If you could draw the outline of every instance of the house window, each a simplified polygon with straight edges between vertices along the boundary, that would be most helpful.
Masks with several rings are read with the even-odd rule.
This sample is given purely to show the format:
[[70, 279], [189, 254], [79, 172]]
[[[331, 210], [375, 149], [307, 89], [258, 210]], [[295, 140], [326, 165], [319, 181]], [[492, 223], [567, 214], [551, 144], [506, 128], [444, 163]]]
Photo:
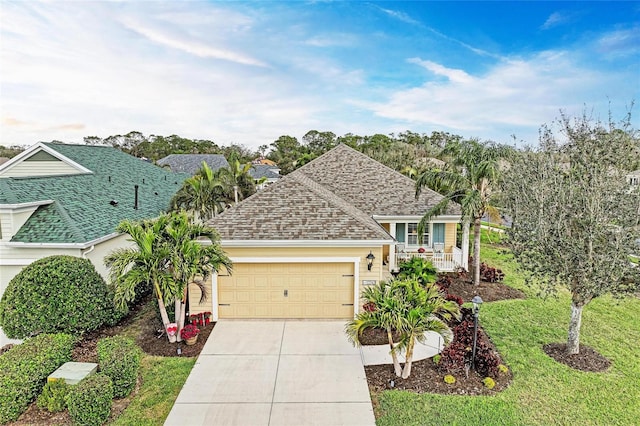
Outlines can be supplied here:
[[[419, 245], [418, 240], [418, 223], [407, 223], [407, 244], [411, 246], [411, 245], [415, 246]], [[429, 226], [427, 226], [423, 235], [423, 241], [422, 246], [430, 246], [429, 233]]]

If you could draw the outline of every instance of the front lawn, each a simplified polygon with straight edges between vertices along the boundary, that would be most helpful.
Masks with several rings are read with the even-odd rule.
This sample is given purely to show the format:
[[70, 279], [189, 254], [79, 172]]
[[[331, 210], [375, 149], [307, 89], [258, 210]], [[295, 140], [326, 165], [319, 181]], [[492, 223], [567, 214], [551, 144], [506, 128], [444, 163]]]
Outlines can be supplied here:
[[592, 347], [613, 362], [606, 373], [588, 373], [577, 371], [555, 361], [543, 352], [542, 346], [547, 343], [565, 342], [570, 312], [570, 299], [567, 293], [545, 300], [535, 298], [535, 290], [529, 289], [503, 249], [485, 246], [483, 250], [483, 260], [502, 269], [506, 274], [505, 283], [525, 291], [530, 299], [502, 301], [483, 304], [480, 316], [482, 325], [496, 345], [505, 362], [512, 369], [513, 379], [510, 387], [497, 395], [488, 397], [449, 396], [430, 394], [417, 394], [401, 391], [385, 391], [375, 396], [377, 425], [450, 425], [454, 424], [497, 425], [598, 424], [636, 425], [640, 416], [640, 347], [637, 343], [640, 339], [640, 300], [631, 296], [621, 301], [606, 297], [593, 301], [584, 309], [581, 342]]
[[159, 425], [163, 424], [171, 409], [181, 389], [195, 362], [195, 358], [161, 357], [147, 355], [142, 360], [141, 369], [142, 383], [138, 392], [125, 410], [111, 425], [118, 426], [124, 426]]

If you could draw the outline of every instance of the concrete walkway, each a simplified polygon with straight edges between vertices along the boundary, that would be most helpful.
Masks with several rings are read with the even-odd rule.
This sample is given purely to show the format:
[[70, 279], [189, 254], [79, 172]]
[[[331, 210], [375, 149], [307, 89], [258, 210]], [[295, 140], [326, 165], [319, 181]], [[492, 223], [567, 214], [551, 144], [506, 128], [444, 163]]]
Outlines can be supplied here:
[[[425, 339], [423, 343], [416, 341], [412, 361], [414, 362], [433, 357], [441, 352], [444, 346], [443, 338], [435, 332], [430, 331], [425, 334]], [[393, 363], [389, 345], [378, 345], [362, 346], [361, 351], [364, 365], [380, 365]], [[405, 363], [405, 351], [401, 351], [398, 358], [401, 363]]]
[[376, 425], [360, 351], [349, 343], [344, 333], [344, 321], [300, 321], [294, 320], [254, 321], [225, 320], [217, 322], [164, 425], [240, 425], [244, 426], [309, 425], [337, 426], [342, 425]]

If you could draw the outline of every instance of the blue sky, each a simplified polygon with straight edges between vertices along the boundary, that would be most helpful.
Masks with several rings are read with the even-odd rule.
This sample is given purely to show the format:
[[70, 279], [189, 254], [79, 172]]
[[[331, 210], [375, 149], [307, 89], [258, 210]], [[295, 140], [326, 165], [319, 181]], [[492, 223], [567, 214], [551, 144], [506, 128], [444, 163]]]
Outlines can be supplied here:
[[[220, 144], [241, 143], [252, 148], [271, 143], [281, 135], [301, 137], [309, 130], [361, 134], [444, 131], [504, 143], [536, 143], [540, 124], [551, 123], [563, 111], [570, 115], [586, 113], [606, 121], [610, 109], [615, 120], [623, 118], [634, 100], [640, 103], [640, 2], [292, 2], [147, 2], [12, 2], [0, 0], [0, 144], [7, 145], [53, 140], [80, 142], [85, 135], [107, 136], [136, 130], [144, 133], [210, 139]], [[634, 127], [640, 128], [638, 105], [632, 110]]]

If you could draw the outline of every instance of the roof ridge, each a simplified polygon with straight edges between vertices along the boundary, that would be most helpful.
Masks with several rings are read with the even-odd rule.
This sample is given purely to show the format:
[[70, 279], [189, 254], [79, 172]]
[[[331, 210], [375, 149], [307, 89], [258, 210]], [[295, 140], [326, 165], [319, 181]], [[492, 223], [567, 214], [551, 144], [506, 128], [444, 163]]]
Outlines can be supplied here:
[[66, 222], [67, 225], [76, 237], [79, 237], [82, 241], [86, 241], [87, 239], [82, 231], [80, 230], [64, 208], [57, 200], [54, 199], [53, 206], [60, 215], [62, 219]]
[[[341, 142], [333, 148], [319, 156], [314, 159], [308, 163], [297, 169], [292, 172], [293, 173], [300, 171], [304, 172], [305, 167], [314, 162], [331, 153], [339, 148], [346, 149], [351, 152], [370, 161], [374, 161], [384, 168], [405, 180], [410, 182], [414, 187], [417, 182], [405, 175], [392, 168], [360, 151], [351, 147], [345, 143]], [[423, 187], [420, 192], [429, 191], [439, 196], [443, 196], [443, 195], [432, 189], [428, 187]]]
[[297, 174], [291, 173], [288, 177], [308, 188], [326, 201], [334, 204], [340, 209], [365, 226], [374, 231], [381, 231], [388, 235], [392, 238], [388, 232], [377, 222], [370, 216], [360, 210], [326, 188], [324, 186], [303, 174]]

